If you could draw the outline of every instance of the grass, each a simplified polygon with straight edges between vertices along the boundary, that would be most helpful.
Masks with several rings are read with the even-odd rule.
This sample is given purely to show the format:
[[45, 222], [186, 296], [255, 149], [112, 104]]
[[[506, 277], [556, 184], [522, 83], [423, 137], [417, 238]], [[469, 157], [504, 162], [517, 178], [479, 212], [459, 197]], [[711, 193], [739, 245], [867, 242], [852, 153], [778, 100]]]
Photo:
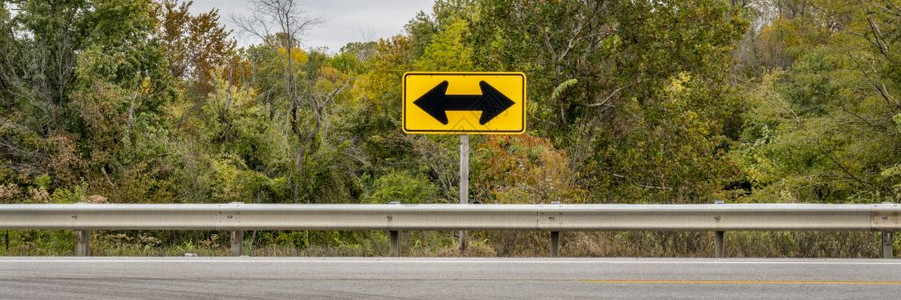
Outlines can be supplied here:
[[[726, 232], [726, 257], [854, 258], [877, 258], [882, 240], [878, 233], [868, 232]], [[563, 232], [560, 252], [562, 256], [581, 257], [713, 257], [713, 232]], [[262, 231], [245, 233], [243, 255], [256, 256], [388, 256], [388, 237], [384, 232], [311, 232]], [[470, 241], [466, 252], [459, 252], [457, 232], [409, 231], [401, 234], [402, 255], [420, 257], [446, 257], [465, 256], [488, 257], [540, 257], [549, 255], [549, 234], [545, 232], [519, 232], [477, 231], [469, 233]], [[229, 232], [119, 231], [94, 231], [91, 240], [92, 256], [184, 256], [187, 252], [200, 256], [231, 256]], [[0, 231], [0, 256], [74, 256], [75, 232], [60, 230]]]

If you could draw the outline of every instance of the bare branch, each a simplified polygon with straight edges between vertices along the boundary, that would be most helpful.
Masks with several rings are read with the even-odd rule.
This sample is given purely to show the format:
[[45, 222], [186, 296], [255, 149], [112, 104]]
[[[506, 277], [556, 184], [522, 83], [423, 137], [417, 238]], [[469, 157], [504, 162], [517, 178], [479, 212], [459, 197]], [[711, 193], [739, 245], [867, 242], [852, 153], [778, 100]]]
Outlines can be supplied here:
[[871, 41], [871, 43], [875, 44], [879, 50], [883, 55], [886, 59], [893, 63], [895, 63], [894, 59], [891, 57], [890, 52], [891, 50], [885, 40], [882, 33], [879, 28], [877, 24], [873, 21], [871, 17], [868, 16], [867, 19], [870, 29], [874, 36], [875, 41]]
[[603, 100], [599, 102], [585, 105], [587, 107], [596, 107], [605, 105], [608, 101], [620, 91], [631, 85], [627, 85], [619, 87], [612, 92]]

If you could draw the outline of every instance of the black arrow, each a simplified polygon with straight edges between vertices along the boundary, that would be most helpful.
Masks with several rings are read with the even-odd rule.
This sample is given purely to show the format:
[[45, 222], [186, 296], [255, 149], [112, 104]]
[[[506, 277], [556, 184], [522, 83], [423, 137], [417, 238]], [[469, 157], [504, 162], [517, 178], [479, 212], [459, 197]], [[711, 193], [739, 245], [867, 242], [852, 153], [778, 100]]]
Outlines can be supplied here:
[[470, 111], [481, 110], [482, 112], [479, 122], [483, 126], [515, 103], [483, 80], [479, 82], [482, 95], [447, 95], [446, 92], [449, 85], [448, 81], [443, 81], [412, 103], [419, 107], [444, 125], [448, 124], [448, 120], [446, 115], [446, 111]]

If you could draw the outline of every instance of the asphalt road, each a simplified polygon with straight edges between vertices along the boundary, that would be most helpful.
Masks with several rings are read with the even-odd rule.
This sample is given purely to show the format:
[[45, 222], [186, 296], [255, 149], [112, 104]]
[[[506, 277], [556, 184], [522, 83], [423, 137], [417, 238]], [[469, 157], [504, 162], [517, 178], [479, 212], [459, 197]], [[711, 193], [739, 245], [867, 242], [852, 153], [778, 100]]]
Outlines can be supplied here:
[[671, 299], [675, 298], [746, 299], [774, 298], [783, 299], [853, 299], [866, 298], [897, 299], [901, 296], [901, 260], [788, 260], [766, 259], [742, 260], [720, 259], [599, 259], [396, 258], [227, 258], [178, 257], [174, 258], [0, 258], [0, 299], [210, 299], [234, 298], [251, 299], [443, 299], [602, 298]]

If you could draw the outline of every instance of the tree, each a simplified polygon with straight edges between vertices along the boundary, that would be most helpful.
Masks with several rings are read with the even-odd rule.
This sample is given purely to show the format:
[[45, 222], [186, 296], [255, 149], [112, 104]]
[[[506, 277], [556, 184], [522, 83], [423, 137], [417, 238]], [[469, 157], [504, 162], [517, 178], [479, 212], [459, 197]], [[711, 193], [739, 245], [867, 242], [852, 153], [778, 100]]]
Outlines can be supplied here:
[[[22, 1], [17, 3], [18, 15], [3, 21], [10, 38], [2, 42], [6, 57], [0, 70], [2, 85], [11, 88], [2, 90], [3, 98], [11, 100], [10, 110], [4, 118], [17, 124], [3, 131], [1, 138], [12, 151], [3, 151], [20, 176], [19, 182], [28, 184], [28, 177], [50, 175], [52, 184], [46, 188], [63, 190], [87, 184], [88, 190], [113, 195], [118, 202], [146, 198], [146, 193], [156, 193], [163, 202], [171, 195], [171, 186], [166, 178], [166, 119], [162, 112], [163, 106], [172, 99], [171, 82], [164, 72], [164, 53], [156, 38], [151, 1], [135, 1], [126, 3], [75, 1]], [[140, 180], [143, 184], [132, 184], [130, 180]]]
[[746, 24], [738, 11], [719, 1], [641, 1], [619, 2], [593, 1], [484, 1], [479, 3], [479, 16], [473, 23], [469, 44], [473, 45], [477, 68], [488, 70], [523, 70], [529, 77], [529, 122], [534, 134], [549, 137], [554, 144], [568, 152], [572, 168], [579, 170], [579, 183], [591, 191], [604, 191], [588, 196], [593, 201], [642, 201], [697, 202], [725, 196], [722, 190], [736, 175], [727, 155], [730, 119], [737, 115], [737, 106], [723, 75], [731, 63], [732, 44], [744, 31]]
[[159, 4], [160, 40], [166, 48], [169, 75], [174, 78], [184, 79], [192, 83], [193, 87], [200, 96], [194, 98], [201, 98], [211, 91], [211, 71], [220, 66], [230, 66], [236, 59], [236, 41], [229, 37], [230, 32], [223, 25], [219, 24], [219, 15], [217, 9], [196, 15], [191, 15], [189, 10], [194, 1], [180, 2], [173, 0], [164, 0]]
[[[233, 17], [234, 21], [243, 32], [257, 36], [278, 52], [281, 60], [285, 95], [289, 100], [289, 124], [297, 142], [294, 158], [294, 167], [296, 175], [292, 177], [292, 193], [295, 203], [300, 200], [300, 181], [305, 172], [304, 168], [313, 153], [319, 147], [321, 130], [326, 119], [327, 107], [333, 103], [336, 96], [346, 88], [347, 84], [341, 84], [328, 91], [318, 91], [313, 88], [319, 76], [306, 76], [307, 82], [301, 82], [298, 72], [301, 67], [295, 54], [303, 54], [299, 48], [301, 35], [312, 26], [320, 22], [319, 20], [305, 17], [298, 0], [260, 0], [251, 2], [255, 15], [250, 17]], [[302, 116], [304, 112], [312, 114], [308, 117]], [[271, 32], [273, 28], [278, 32]]]
[[741, 145], [735, 154], [741, 157], [741, 168], [755, 188], [752, 199], [778, 199], [782, 201], [855, 202], [898, 201], [897, 185], [900, 179], [894, 172], [901, 144], [892, 117], [901, 111], [897, 97], [899, 87], [896, 75], [898, 52], [893, 45], [901, 12], [892, 1], [864, 1], [853, 7], [842, 1], [822, 1], [803, 13], [791, 13], [786, 21], [778, 20], [767, 25], [762, 32], [785, 32], [781, 37], [792, 37], [784, 45], [784, 52], [791, 54], [785, 70], [771, 69], [762, 80], [751, 87], [747, 97], [750, 104]]

